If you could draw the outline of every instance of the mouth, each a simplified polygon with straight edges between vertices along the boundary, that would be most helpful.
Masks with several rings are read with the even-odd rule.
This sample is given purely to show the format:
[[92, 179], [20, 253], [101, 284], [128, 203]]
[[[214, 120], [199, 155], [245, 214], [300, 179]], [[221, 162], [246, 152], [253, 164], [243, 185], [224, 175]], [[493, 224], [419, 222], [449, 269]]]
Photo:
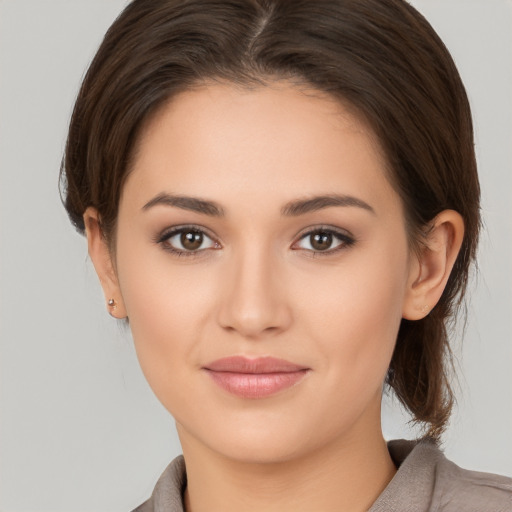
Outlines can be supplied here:
[[268, 397], [293, 386], [300, 382], [310, 370], [310, 368], [292, 363], [288, 361], [271, 357], [265, 357], [253, 359], [241, 356], [232, 356], [211, 362], [202, 368], [219, 387], [228, 392], [239, 397], [249, 399], [255, 399]]

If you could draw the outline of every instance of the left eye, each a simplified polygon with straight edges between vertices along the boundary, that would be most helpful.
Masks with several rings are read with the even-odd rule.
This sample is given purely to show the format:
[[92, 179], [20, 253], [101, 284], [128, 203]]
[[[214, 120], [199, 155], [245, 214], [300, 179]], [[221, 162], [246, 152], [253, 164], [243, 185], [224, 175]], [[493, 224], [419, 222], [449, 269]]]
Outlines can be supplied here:
[[214, 248], [218, 245], [208, 236], [204, 232], [197, 229], [189, 228], [181, 228], [165, 235], [161, 241], [169, 250], [180, 253], [189, 252], [187, 253], [197, 252], [205, 249]]
[[328, 252], [333, 251], [344, 246], [350, 246], [355, 242], [350, 236], [330, 230], [324, 229], [319, 229], [308, 233], [301, 237], [301, 238], [297, 243], [300, 249], [303, 249], [316, 252]]

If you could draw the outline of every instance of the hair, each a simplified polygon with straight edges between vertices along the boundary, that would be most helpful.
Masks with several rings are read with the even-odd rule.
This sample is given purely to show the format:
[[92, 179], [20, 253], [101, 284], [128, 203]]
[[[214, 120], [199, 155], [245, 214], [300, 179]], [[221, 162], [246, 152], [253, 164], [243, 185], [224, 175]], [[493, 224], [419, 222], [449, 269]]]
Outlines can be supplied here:
[[479, 191], [470, 108], [465, 89], [449, 52], [428, 22], [404, 0], [133, 0], [110, 27], [85, 76], [74, 107], [61, 172], [62, 196], [70, 219], [79, 232], [84, 233], [83, 213], [89, 205], [98, 209], [104, 238], [114, 243], [120, 193], [129, 171], [141, 130], [155, 112], [178, 93], [217, 80], [246, 87], [263, 86], [277, 80], [290, 80], [327, 94], [349, 106], [370, 124], [384, 151], [392, 183], [403, 202], [410, 240], [416, 245], [432, 219], [444, 209], [455, 209], [464, 218], [465, 232], [462, 247], [440, 301], [426, 317], [417, 321], [402, 320], [386, 381], [426, 434], [438, 441], [447, 425], [455, 398], [449, 382], [453, 365], [447, 330], [462, 303], [471, 266], [474, 261], [480, 225]]

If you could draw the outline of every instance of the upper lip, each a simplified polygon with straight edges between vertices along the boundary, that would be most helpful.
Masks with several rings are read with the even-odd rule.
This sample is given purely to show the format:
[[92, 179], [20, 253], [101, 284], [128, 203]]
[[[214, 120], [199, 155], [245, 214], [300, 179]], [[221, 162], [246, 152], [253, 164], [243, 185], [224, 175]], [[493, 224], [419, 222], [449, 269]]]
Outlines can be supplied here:
[[296, 364], [285, 360], [272, 357], [266, 357], [250, 358], [243, 356], [231, 356], [216, 360], [204, 366], [203, 368], [211, 371], [253, 374], [276, 373], [290, 373], [309, 369], [308, 367]]

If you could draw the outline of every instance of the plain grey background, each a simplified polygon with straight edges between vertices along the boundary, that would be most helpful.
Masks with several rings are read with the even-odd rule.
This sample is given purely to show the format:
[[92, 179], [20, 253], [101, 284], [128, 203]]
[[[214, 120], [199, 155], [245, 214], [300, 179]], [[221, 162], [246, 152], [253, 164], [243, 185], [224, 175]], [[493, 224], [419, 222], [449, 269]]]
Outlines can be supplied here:
[[[87, 257], [85, 240], [74, 232], [61, 205], [57, 189], [57, 176], [73, 101], [84, 71], [108, 26], [126, 3], [122, 0], [0, 0], [0, 338], [0, 511], [5, 512], [29, 512], [128, 511], [148, 497], [159, 474], [180, 449], [172, 419], [152, 395], [138, 368], [129, 334], [107, 315], [95, 272]], [[512, 49], [512, 2], [505, 0], [416, 0], [412, 3], [429, 19], [452, 52], [467, 87], [474, 113], [477, 149], [483, 193], [483, 213], [486, 226], [481, 242], [479, 279], [474, 284], [467, 331], [462, 347], [459, 339], [453, 341], [460, 371], [459, 405], [445, 438], [445, 451], [459, 466], [512, 475]], [[384, 406], [384, 428], [387, 438], [415, 435], [402, 424], [408, 418], [389, 400]]]

